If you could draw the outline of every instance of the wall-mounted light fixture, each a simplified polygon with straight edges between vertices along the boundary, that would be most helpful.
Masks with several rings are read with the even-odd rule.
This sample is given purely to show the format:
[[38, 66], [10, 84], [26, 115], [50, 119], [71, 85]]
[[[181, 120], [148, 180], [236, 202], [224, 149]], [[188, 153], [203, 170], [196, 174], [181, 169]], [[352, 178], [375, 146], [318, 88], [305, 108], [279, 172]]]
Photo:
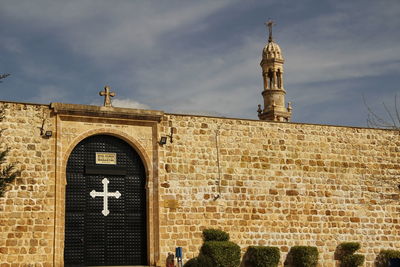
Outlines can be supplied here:
[[159, 142], [158, 142], [161, 146], [166, 144], [168, 139], [167, 140], [168, 136], [170, 140], [170, 143], [173, 143], [173, 129], [171, 126], [170, 131], [170, 135], [162, 136], [161, 137]]
[[48, 138], [50, 138], [52, 135], [52, 131], [45, 131], [45, 132], [44, 136]]
[[40, 135], [44, 138], [48, 138], [52, 137], [52, 133], [53, 135], [52, 131], [46, 131], [42, 128], [40, 128]]
[[158, 142], [161, 146], [166, 144], [167, 142], [167, 137], [165, 136], [161, 136], [160, 141]]
[[43, 126], [39, 127], [40, 131], [40, 135], [44, 138], [50, 138], [52, 135], [52, 131], [45, 131], [44, 126], [46, 119], [43, 119], [42, 124], [42, 125]]

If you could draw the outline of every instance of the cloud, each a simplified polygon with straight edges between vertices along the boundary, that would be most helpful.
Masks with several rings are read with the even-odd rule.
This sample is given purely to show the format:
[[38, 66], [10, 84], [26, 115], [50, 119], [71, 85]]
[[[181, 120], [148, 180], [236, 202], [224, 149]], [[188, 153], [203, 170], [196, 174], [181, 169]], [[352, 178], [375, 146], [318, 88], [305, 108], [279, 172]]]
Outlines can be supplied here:
[[63, 100], [66, 96], [66, 90], [55, 85], [49, 84], [48, 85], [44, 85], [36, 90], [36, 96], [33, 97], [28, 100], [30, 102], [43, 104], [47, 104], [53, 102], [63, 102]]
[[[342, 7], [327, 14], [312, 16], [308, 19], [280, 28], [276, 39], [281, 46], [286, 59], [285, 68], [285, 84], [288, 94], [287, 100], [297, 102], [302, 106], [316, 106], [319, 102], [330, 106], [336, 101], [340, 101], [345, 93], [352, 88], [353, 84], [349, 82], [338, 83], [338, 81], [361, 79], [400, 72], [400, 46], [393, 47], [394, 40], [400, 39], [396, 37], [374, 39], [370, 31], [361, 29], [370, 23], [369, 18], [373, 15], [383, 18], [386, 12], [383, 8], [372, 5], [357, 12], [358, 21], [354, 23], [352, 17], [357, 6], [348, 8]], [[173, 59], [136, 71], [135, 79], [138, 84], [137, 90], [141, 91], [146, 101], [167, 110], [201, 110], [205, 108], [228, 116], [256, 118], [256, 104], [262, 102], [261, 91], [261, 73], [259, 65], [261, 50], [265, 42], [265, 37], [252, 33], [244, 35], [241, 41], [233, 44], [228, 44], [226, 49], [215, 51], [193, 47], [190, 51], [176, 53]], [[383, 28], [387, 23], [376, 20], [372, 30]], [[400, 26], [398, 21], [392, 15], [389, 20]], [[162, 99], [156, 96], [162, 91]]]
[[375, 2], [365, 5], [361, 9], [352, 3], [337, 3], [335, 12], [312, 17], [295, 24], [288, 25], [281, 34], [282, 38], [281, 44], [284, 49], [284, 54], [287, 60], [286, 66], [288, 75], [287, 80], [289, 84], [335, 81], [341, 79], [347, 79], [360, 78], [400, 72], [400, 47], [394, 44], [400, 42], [400, 36], [395, 33], [400, 26], [400, 21], [396, 18], [400, 17], [400, 5], [385, 0], [386, 4]]
[[0, 44], [0, 48], [1, 46], [3, 50], [4, 49], [8, 52], [14, 53], [16, 54], [20, 54], [22, 53], [24, 49], [20, 42], [15, 38], [9, 37], [4, 37], [1, 42]]
[[112, 101], [112, 105], [115, 107], [129, 108], [136, 109], [149, 109], [150, 107], [148, 105], [140, 103], [134, 100], [130, 99], [113, 99]]
[[[103, 0], [95, 1], [69, 1], [57, 2], [46, 0], [40, 0], [34, 3], [30, 1], [21, 1], [3, 6], [3, 13], [8, 19], [24, 23], [33, 32], [46, 32], [57, 38], [76, 53], [82, 55], [100, 63], [113, 65], [115, 60], [128, 59], [140, 61], [157, 56], [162, 56], [164, 52], [163, 38], [168, 38], [169, 33], [173, 34], [182, 28], [195, 27], [209, 15], [235, 2], [226, 0], [216, 1], [209, 0], [200, 2], [190, 1], [185, 2], [179, 1], [158, 2], [143, 1], [121, 2], [112, 2]], [[146, 55], [141, 58], [140, 55]]]
[[[360, 85], [365, 86], [365, 90], [371, 90], [370, 78], [382, 79], [384, 75], [398, 76], [400, 72], [400, 37], [397, 33], [399, 27], [400, 6], [389, 1], [373, 2], [366, 5], [361, 1], [342, 2], [332, 1], [311, 6], [299, 4], [288, 11], [287, 4], [251, 1], [245, 5], [238, 1], [134, 1], [130, 2], [90, 1], [70, 1], [56, 2], [48, 0], [28, 1], [21, 0], [4, 5], [0, 13], [0, 20], [11, 27], [1, 36], [9, 40], [2, 45], [7, 45], [9, 54], [20, 54], [15, 61], [20, 65], [17, 70], [9, 69], [13, 76], [20, 70], [27, 86], [25, 98], [33, 98], [31, 87], [40, 88], [52, 85], [56, 93], [62, 89], [63, 101], [90, 103], [96, 98], [98, 89], [109, 83], [119, 96], [124, 95], [133, 102], [119, 104], [133, 107], [161, 109], [167, 112], [207, 113], [230, 117], [257, 118], [257, 104], [262, 102], [262, 81], [260, 65], [261, 51], [266, 42], [266, 31], [262, 24], [266, 11], [280, 16], [274, 35], [285, 55], [285, 87], [287, 91], [287, 101], [293, 101], [296, 114], [300, 121], [315, 119], [316, 109], [345, 102], [345, 94], [350, 90], [361, 90]], [[391, 83], [383, 82], [378, 88], [388, 87]], [[392, 92], [384, 88], [385, 95]]]
[[173, 60], [162, 62], [148, 69], [143, 68], [136, 70], [135, 76], [131, 78], [137, 82], [136, 92], [139, 91], [145, 101], [153, 106], [169, 112], [179, 112], [202, 111], [207, 110], [213, 114], [218, 114], [226, 116], [241, 116], [242, 110], [252, 101], [254, 112], [251, 116], [256, 116], [257, 102], [261, 96], [261, 71], [259, 65], [260, 49], [251, 37], [242, 42], [224, 53], [217, 54], [194, 49], [193, 53], [179, 53]]

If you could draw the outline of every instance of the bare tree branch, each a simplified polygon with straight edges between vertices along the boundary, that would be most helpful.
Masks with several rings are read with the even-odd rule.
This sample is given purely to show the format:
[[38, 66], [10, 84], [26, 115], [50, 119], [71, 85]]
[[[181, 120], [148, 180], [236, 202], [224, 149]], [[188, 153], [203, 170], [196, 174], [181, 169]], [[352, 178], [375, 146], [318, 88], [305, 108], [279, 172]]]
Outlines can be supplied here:
[[397, 95], [395, 95], [395, 110], [397, 121], [400, 122], [400, 112], [398, 108], [397, 101]]
[[[9, 74], [0, 74], [0, 80], [5, 78], [11, 75]], [[2, 82], [1, 80], [0, 83]]]
[[385, 115], [383, 116], [379, 115], [368, 105], [364, 96], [363, 94], [363, 100], [368, 112], [367, 117], [367, 123], [368, 127], [376, 128], [391, 129], [400, 129], [400, 111], [398, 107], [397, 99], [397, 95], [395, 95], [394, 100], [394, 110], [391, 110], [383, 101], [382, 105], [385, 111]]

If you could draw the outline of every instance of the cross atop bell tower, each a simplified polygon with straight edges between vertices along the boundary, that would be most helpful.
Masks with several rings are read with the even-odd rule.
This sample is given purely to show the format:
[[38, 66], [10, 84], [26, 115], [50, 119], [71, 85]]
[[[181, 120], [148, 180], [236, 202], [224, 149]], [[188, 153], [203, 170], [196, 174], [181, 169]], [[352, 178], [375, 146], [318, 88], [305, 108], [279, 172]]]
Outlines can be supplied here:
[[274, 42], [272, 35], [272, 27], [276, 24], [271, 20], [265, 23], [268, 28], [269, 33], [268, 42], [263, 50], [262, 57], [260, 64], [262, 70], [263, 82], [264, 86], [262, 94], [264, 101], [264, 107], [258, 106], [258, 116], [260, 120], [279, 121], [287, 122], [290, 120], [292, 107], [289, 101], [287, 108], [285, 105], [285, 98], [286, 92], [283, 85], [283, 81], [284, 67], [283, 69], [284, 59], [281, 52], [281, 49], [278, 44]]
[[269, 21], [264, 24], [268, 27], [269, 32], [269, 36], [268, 41], [271, 42], [273, 41], [272, 34], [272, 27], [277, 24], [273, 23], [275, 22], [273, 21], [270, 19], [271, 20], [267, 20]]

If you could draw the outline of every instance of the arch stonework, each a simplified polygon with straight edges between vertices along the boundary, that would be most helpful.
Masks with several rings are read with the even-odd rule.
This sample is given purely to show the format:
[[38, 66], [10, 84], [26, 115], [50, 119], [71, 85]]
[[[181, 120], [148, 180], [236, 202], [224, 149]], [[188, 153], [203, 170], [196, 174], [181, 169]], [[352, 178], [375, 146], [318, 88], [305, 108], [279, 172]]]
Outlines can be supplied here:
[[[62, 131], [61, 123], [58, 123], [58, 129], [56, 133], [57, 165], [55, 179], [56, 202], [55, 205], [54, 254], [54, 266], [63, 266], [64, 243], [65, 233], [65, 200], [66, 178], [66, 168], [69, 157], [76, 145], [87, 137], [100, 134], [110, 135], [118, 138], [124, 141], [134, 149], [139, 155], [144, 165], [146, 178], [147, 228], [148, 264], [154, 264], [158, 261], [159, 249], [159, 237], [158, 230], [159, 226], [158, 203], [158, 193], [157, 182], [155, 182], [154, 167], [157, 165], [154, 156], [150, 157], [144, 146], [133, 136], [125, 132], [109, 127], [100, 127], [80, 132], [71, 140], [65, 144], [65, 139], [61, 133]], [[156, 136], [155, 132], [157, 128], [153, 123], [150, 125], [146, 125], [151, 127], [153, 132], [152, 137]], [[74, 123], [80, 123], [75, 121]]]
[[64, 156], [62, 161], [64, 166], [66, 167], [69, 157], [76, 145], [83, 140], [90, 136], [101, 134], [111, 135], [123, 140], [129, 144], [133, 148], [136, 150], [141, 158], [146, 170], [146, 176], [147, 182], [149, 182], [149, 178], [152, 174], [151, 161], [145, 150], [137, 140], [125, 133], [114, 129], [106, 128], [99, 128], [97, 129], [93, 129], [82, 133], [77, 137], [74, 140], [70, 145], [68, 149], [65, 151]]

